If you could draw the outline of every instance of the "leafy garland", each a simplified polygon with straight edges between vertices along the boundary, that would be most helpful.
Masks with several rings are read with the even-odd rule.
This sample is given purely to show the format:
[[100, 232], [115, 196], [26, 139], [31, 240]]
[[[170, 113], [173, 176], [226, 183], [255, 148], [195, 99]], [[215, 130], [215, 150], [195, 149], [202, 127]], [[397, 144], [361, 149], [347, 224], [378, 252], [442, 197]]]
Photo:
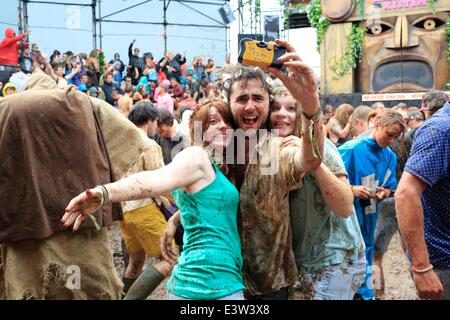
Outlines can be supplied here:
[[330, 69], [335, 72], [336, 76], [333, 76], [333, 80], [337, 80], [341, 78], [351, 70], [349, 69], [355, 69], [361, 60], [363, 52], [363, 47], [362, 47], [366, 31], [366, 28], [362, 27], [358, 27], [357, 25], [352, 25], [351, 33], [347, 37], [347, 44], [345, 48], [344, 53], [339, 60], [334, 59]]
[[436, 8], [434, 6], [434, 2], [435, 4], [436, 0], [427, 0], [428, 5], [431, 7], [433, 15], [434, 14], [436, 14]]
[[255, 20], [255, 25], [258, 26], [260, 21], [261, 15], [261, 0], [250, 0], [248, 1], [249, 7], [249, 12], [251, 17], [252, 17], [254, 13]]
[[255, 0], [255, 14], [257, 22], [259, 19], [260, 21], [261, 13], [261, 0]]
[[306, 11], [310, 25], [316, 29], [317, 36], [316, 49], [319, 53], [322, 40], [325, 35], [326, 31], [331, 24], [329, 20], [322, 16], [321, 0], [312, 0], [309, 6], [306, 7]]
[[[367, 29], [353, 25], [351, 32], [346, 38], [347, 42], [343, 56], [338, 60], [334, 58], [330, 69], [334, 71], [336, 75], [332, 79], [337, 80], [341, 78], [352, 69], [356, 68], [358, 64], [361, 60], [363, 51], [362, 47], [366, 30]], [[316, 28], [317, 36], [316, 48], [319, 53], [321, 44], [326, 32], [331, 23], [329, 20], [322, 16], [321, 0], [312, 0], [310, 4], [306, 9], [309, 21], [312, 27]], [[364, 12], [364, 2], [360, 0], [360, 13], [363, 18]], [[354, 0], [355, 5], [357, 0]]]

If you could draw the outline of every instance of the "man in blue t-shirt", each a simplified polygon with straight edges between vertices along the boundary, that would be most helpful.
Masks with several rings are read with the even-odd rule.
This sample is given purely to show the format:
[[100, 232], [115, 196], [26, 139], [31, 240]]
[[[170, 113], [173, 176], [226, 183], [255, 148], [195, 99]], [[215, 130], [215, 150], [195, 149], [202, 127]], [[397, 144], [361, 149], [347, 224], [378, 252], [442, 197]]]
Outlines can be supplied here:
[[397, 214], [400, 230], [412, 260], [412, 269], [413, 277], [420, 299], [450, 299], [450, 165], [450, 105], [448, 102], [417, 130], [410, 157], [407, 162], [395, 197]]

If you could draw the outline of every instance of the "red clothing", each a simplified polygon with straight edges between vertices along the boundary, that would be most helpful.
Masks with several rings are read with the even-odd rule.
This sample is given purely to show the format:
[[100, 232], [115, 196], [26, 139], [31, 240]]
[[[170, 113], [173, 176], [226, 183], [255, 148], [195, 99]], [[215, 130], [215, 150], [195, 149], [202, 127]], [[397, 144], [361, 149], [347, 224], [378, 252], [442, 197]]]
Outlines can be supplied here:
[[0, 44], [0, 64], [5, 64], [18, 65], [18, 50], [20, 47], [19, 41], [25, 38], [27, 36], [24, 34], [17, 36], [16, 37], [14, 29], [8, 28], [5, 31], [5, 37]]
[[176, 86], [171, 89], [171, 93], [172, 93], [174, 98], [178, 98], [182, 96], [184, 94], [184, 90], [182, 88], [181, 84], [177, 84]]

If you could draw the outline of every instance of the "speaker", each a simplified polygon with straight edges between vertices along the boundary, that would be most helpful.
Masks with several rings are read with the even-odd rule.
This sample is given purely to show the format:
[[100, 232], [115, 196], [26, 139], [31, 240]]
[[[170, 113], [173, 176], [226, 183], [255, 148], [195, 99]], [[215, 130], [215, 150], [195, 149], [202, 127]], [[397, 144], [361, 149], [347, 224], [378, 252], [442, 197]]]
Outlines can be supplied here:
[[236, 20], [236, 19], [232, 10], [232, 9], [228, 3], [219, 8], [219, 13], [224, 23], [227, 25], [231, 23]]

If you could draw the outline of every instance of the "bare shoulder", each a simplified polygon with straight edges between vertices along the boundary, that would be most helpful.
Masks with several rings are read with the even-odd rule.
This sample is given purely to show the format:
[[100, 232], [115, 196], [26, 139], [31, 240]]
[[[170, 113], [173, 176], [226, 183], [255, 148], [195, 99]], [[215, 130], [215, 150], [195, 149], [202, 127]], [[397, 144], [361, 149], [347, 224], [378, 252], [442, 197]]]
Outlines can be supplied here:
[[182, 162], [189, 166], [200, 168], [204, 167], [205, 164], [209, 163], [209, 158], [208, 154], [202, 147], [196, 146], [191, 146], [184, 149], [176, 155], [173, 161]]
[[173, 170], [179, 174], [183, 175], [186, 179], [190, 180], [184, 185], [189, 189], [194, 188], [190, 191], [195, 192], [197, 186], [203, 187], [210, 179], [211, 175], [215, 175], [210, 163], [208, 153], [203, 148], [195, 146], [191, 146], [178, 153], [173, 160], [167, 167], [169, 170]]

